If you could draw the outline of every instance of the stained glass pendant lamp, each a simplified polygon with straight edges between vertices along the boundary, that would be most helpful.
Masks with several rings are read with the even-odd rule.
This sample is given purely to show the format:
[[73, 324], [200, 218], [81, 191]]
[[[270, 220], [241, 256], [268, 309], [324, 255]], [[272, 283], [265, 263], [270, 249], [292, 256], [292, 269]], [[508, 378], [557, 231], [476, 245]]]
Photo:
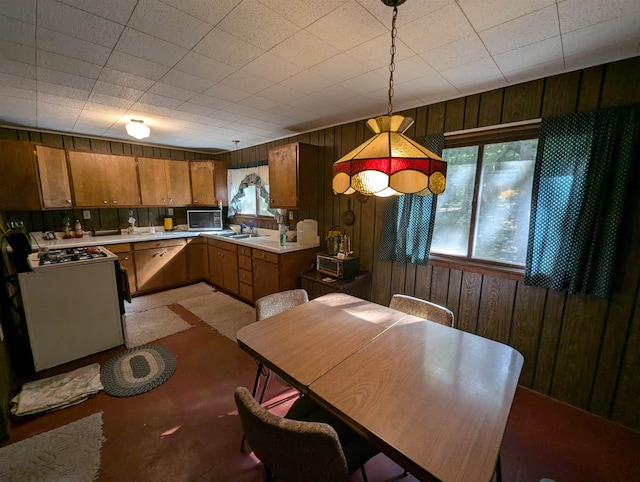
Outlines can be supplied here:
[[149, 127], [145, 125], [143, 120], [131, 119], [130, 123], [126, 125], [127, 134], [137, 139], [142, 139], [150, 136], [150, 132]]
[[335, 194], [351, 194], [358, 192], [362, 194], [383, 197], [406, 194], [416, 194], [420, 195], [441, 194], [445, 190], [447, 164], [442, 158], [403, 134], [414, 122], [412, 118], [392, 113], [393, 80], [396, 30], [397, 6], [403, 4], [406, 0], [381, 0], [385, 5], [394, 7], [391, 32], [391, 49], [390, 76], [388, 94], [388, 114], [367, 121], [367, 126], [375, 135], [334, 163], [332, 186]]

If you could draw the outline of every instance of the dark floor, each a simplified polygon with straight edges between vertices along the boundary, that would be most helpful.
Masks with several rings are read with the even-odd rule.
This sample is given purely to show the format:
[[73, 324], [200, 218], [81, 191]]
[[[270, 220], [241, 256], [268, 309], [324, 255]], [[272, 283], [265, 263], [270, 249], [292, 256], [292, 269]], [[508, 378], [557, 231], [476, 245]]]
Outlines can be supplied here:
[[[103, 430], [106, 440], [103, 446], [99, 480], [179, 481], [263, 481], [264, 472], [253, 456], [239, 452], [241, 429], [235, 410], [233, 391], [238, 384], [251, 388], [256, 368], [255, 362], [232, 341], [222, 336], [179, 305], [171, 305], [172, 309], [195, 327], [155, 342], [169, 348], [177, 357], [178, 367], [172, 378], [156, 389], [139, 396], [124, 398], [111, 397], [102, 392], [81, 404], [49, 414], [29, 417], [12, 423], [8, 444], [60, 426], [99, 411], [103, 411]], [[640, 433], [630, 431], [526, 389], [518, 388], [504, 440], [502, 454], [503, 480], [507, 482], [536, 482], [546, 477], [562, 482], [640, 481]], [[378, 455], [366, 464], [369, 482], [401, 480], [407, 482], [417, 480], [410, 476], [402, 478], [402, 469], [383, 455]], [[95, 362], [102, 363], [125, 348], [121, 347], [37, 375], [42, 378]], [[275, 382], [270, 382], [268, 397], [273, 401], [285, 398], [287, 393]], [[286, 401], [273, 409], [282, 414], [288, 405]], [[162, 432], [179, 427], [172, 435], [161, 437]], [[359, 471], [351, 481], [362, 481]]]

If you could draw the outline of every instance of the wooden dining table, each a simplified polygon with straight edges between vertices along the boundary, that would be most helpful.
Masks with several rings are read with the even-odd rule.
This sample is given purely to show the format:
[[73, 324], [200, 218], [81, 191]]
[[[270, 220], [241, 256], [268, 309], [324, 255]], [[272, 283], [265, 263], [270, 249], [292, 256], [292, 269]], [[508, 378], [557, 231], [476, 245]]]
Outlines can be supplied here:
[[239, 330], [237, 336], [240, 347], [343, 420], [419, 480], [464, 481], [490, 481], [493, 475], [523, 362], [522, 355], [507, 345], [413, 316], [344, 294], [329, 294]]

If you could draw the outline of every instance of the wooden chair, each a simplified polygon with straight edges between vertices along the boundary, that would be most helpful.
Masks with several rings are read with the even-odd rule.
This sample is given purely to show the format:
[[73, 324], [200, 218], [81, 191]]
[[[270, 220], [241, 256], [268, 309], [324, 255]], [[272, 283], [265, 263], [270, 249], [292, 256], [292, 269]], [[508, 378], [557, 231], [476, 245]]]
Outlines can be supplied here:
[[284, 418], [273, 414], [259, 404], [245, 387], [237, 387], [234, 394], [242, 427], [251, 448], [255, 455], [264, 465], [266, 472], [266, 481], [271, 480], [274, 475], [286, 482], [334, 482], [347, 481], [350, 475], [360, 467], [365, 481], [367, 481], [364, 463], [379, 452], [368, 444], [368, 442], [305, 396], [297, 400]]
[[412, 315], [447, 326], [454, 327], [454, 316], [453, 312], [445, 307], [428, 301], [402, 294], [394, 294], [390, 300], [389, 307], [408, 314]]

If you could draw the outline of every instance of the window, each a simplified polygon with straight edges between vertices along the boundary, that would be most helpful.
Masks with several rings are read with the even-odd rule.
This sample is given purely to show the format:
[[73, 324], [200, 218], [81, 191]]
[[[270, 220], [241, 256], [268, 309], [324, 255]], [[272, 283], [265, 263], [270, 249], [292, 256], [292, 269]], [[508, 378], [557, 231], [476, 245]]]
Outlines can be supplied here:
[[446, 138], [442, 156], [447, 162], [447, 186], [444, 193], [438, 197], [431, 249], [431, 253], [520, 266], [525, 265], [529, 225], [531, 196], [537, 144], [537, 128], [528, 127], [504, 132], [486, 133], [463, 137], [463, 134]]
[[268, 216], [273, 217], [273, 213], [269, 209], [269, 179], [268, 166], [265, 160], [264, 164], [258, 165], [253, 167], [228, 169], [228, 178], [229, 212], [228, 216], [232, 218], [236, 214], [248, 216]]

